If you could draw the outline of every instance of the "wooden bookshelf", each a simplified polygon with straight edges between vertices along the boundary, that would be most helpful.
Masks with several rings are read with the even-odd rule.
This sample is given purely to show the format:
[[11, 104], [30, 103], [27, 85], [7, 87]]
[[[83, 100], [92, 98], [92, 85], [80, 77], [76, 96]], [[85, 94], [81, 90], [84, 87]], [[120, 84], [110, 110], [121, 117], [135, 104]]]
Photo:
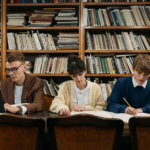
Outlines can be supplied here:
[[50, 6], [55, 6], [53, 7], [58, 6], [78, 6], [81, 4], [77, 2], [78, 3], [16, 3], [10, 4], [12, 3], [7, 3], [7, 6], [10, 7], [17, 7], [15, 6], [22, 7], [28, 7], [28, 6], [32, 7], [35, 6], [33, 7], [38, 6], [47, 6], [45, 7]]
[[77, 50], [70, 50], [72, 51], [68, 50], [33, 50], [35, 51], [27, 50], [7, 50], [6, 52], [10, 53], [11, 52], [16, 52], [27, 53], [31, 54], [29, 53], [57, 53], [55, 54], [60, 53], [79, 53], [79, 51]]
[[150, 53], [150, 50], [85, 50], [85, 53]]
[[[103, 31], [107, 31], [110, 30], [111, 32], [116, 31], [132, 31], [139, 32], [143, 33], [144, 36], [145, 32], [148, 36], [148, 41], [150, 44], [150, 38], [149, 34], [150, 30], [150, 26], [96, 26], [98, 27], [92, 26], [84, 26], [83, 23], [84, 16], [83, 15], [83, 8], [103, 8], [107, 6], [121, 6], [150, 5], [150, 2], [116, 2], [112, 3], [108, 2], [96, 3], [83, 2], [83, 0], [79, 0], [79, 2], [75, 3], [23, 3], [25, 4], [19, 3], [21, 4], [14, 3], [12, 4], [7, 2], [10, 0], [1, 0], [3, 4], [0, 4], [1, 8], [2, 18], [1, 16], [2, 22], [2, 30], [1, 28], [2, 36], [1, 40], [2, 38], [1, 44], [2, 42], [1, 59], [1, 80], [5, 79], [8, 74], [6, 74], [4, 70], [5, 68], [5, 63], [6, 55], [11, 52], [21, 52], [25, 54], [25, 56], [27, 55], [31, 55], [36, 56], [39, 54], [47, 54], [45, 53], [52, 55], [67, 55], [71, 53], [72, 54], [78, 54], [81, 59], [84, 60], [86, 54], [93, 53], [101, 53], [106, 54], [110, 53], [123, 54], [150, 53], [150, 51], [148, 50], [86, 50], [85, 45], [85, 35], [86, 31], [93, 32]], [[25, 32], [29, 30], [29, 31], [34, 30], [34, 31], [38, 30], [50, 33], [53, 32], [70, 32], [68, 31], [75, 32], [79, 32], [79, 50], [42, 50], [38, 51], [38, 50], [34, 51], [26, 50], [8, 50], [7, 43], [7, 33], [10, 32]], [[7, 21], [6, 17], [7, 13], [20, 13], [18, 12], [30, 14], [32, 10], [45, 8], [43, 7], [74, 7], [78, 9], [79, 10], [78, 15], [79, 13], [79, 25], [77, 26], [61, 26], [39, 27], [12, 27], [6, 26]], [[91, 77], [110, 78], [131, 76], [133, 74], [86, 74], [86, 77]], [[56, 77], [61, 79], [63, 77], [69, 77], [69, 75], [67, 74], [29, 74], [33, 76], [44, 77]]]
[[125, 5], [150, 5], [150, 2], [103, 2], [99, 3], [93, 2], [84, 2], [84, 5], [87, 6], [112, 6]]
[[77, 30], [80, 28], [77, 26], [59, 26], [55, 27], [6, 27], [7, 30]]
[[150, 26], [87, 26], [89, 27], [85, 27], [85, 29], [90, 30], [116, 30], [114, 31], [118, 30], [122, 30], [120, 31], [125, 30], [150, 30]]

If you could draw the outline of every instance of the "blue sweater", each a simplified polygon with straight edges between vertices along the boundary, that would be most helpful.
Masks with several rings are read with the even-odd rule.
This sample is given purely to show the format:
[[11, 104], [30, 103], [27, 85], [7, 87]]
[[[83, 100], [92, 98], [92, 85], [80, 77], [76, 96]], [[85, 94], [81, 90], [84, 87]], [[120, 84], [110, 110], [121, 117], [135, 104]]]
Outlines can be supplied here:
[[134, 109], [140, 108], [144, 111], [142, 112], [149, 113], [150, 111], [150, 80], [148, 77], [148, 81], [146, 87], [141, 90], [134, 88], [132, 81], [132, 76], [128, 77], [119, 78], [116, 83], [114, 87], [110, 96], [107, 101], [108, 103], [107, 107], [107, 111], [109, 111], [117, 113], [125, 113], [125, 110], [128, 106], [123, 99], [123, 96], [126, 99], [131, 106], [131, 107], [136, 108]]

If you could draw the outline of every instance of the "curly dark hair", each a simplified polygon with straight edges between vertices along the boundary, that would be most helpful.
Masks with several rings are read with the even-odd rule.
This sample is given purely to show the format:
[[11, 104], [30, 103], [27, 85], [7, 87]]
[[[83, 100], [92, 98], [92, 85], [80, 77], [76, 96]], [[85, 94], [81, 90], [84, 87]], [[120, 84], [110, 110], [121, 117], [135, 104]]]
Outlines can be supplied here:
[[86, 71], [86, 67], [84, 62], [76, 55], [69, 55], [68, 61], [67, 70], [70, 75], [77, 75], [79, 73]]

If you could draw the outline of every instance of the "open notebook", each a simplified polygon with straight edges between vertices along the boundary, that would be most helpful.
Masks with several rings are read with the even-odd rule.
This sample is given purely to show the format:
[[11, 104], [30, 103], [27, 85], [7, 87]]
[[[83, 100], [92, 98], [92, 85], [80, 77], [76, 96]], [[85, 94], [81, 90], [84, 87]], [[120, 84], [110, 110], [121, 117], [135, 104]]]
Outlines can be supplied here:
[[[80, 112], [74, 111], [70, 113], [72, 114], [70, 115], [85, 114], [89, 114], [105, 118], [117, 118], [122, 120], [123, 122], [128, 123], [130, 118], [135, 116], [123, 113], [116, 113], [105, 111], [84, 111]], [[144, 113], [137, 113], [136, 117], [137, 116], [146, 116], [144, 117], [149, 116], [150, 118], [150, 114]]]

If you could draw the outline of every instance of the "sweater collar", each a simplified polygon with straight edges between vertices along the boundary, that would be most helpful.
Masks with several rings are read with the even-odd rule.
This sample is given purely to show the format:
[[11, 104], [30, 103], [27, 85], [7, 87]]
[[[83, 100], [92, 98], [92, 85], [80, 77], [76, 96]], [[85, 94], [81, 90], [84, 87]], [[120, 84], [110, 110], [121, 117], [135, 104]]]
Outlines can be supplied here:
[[132, 77], [132, 81], [134, 88], [138, 86], [143, 86], [141, 87], [146, 88], [147, 82], [147, 80], [141, 85], [137, 83], [137, 82], [134, 77], [133, 75]]

